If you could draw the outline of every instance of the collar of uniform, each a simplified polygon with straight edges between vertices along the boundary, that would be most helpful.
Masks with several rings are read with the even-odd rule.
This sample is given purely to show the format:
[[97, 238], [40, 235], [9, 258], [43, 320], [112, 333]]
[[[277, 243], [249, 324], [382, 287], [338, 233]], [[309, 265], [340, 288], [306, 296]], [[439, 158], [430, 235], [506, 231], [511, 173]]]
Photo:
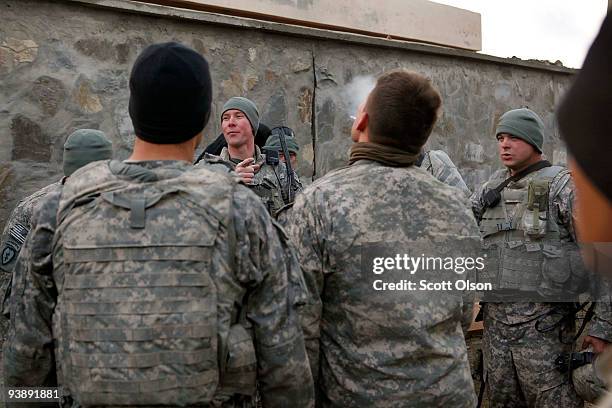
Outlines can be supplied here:
[[[255, 145], [255, 153], [254, 158], [256, 163], [258, 162], [265, 161], [265, 155], [262, 154], [260, 149], [259, 146]], [[224, 160], [228, 162], [232, 162], [231, 159], [229, 152], [228, 147], [224, 147], [221, 152], [219, 156]]]
[[368, 159], [362, 158], [364, 159], [359, 159], [354, 162], [354, 163], [350, 165], [351, 167], [359, 165], [367, 165], [384, 166], [381, 163], [374, 160]]
[[186, 161], [182, 160], [146, 160], [140, 161], [128, 160], [124, 160], [123, 163], [130, 165], [137, 165], [149, 169], [162, 168], [160, 167], [169, 168], [190, 168], [194, 165]]
[[125, 161], [121, 162], [116, 160], [110, 160], [109, 166], [113, 174], [124, 177], [145, 182], [174, 178], [193, 167], [191, 163], [180, 160], [161, 160], [139, 161]]

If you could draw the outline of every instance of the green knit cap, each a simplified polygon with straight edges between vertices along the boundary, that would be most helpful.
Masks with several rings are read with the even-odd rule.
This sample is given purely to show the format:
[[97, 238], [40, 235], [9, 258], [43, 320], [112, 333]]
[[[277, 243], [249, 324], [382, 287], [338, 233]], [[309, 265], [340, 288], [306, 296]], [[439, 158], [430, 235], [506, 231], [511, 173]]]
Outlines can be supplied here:
[[502, 115], [498, 123], [496, 130], [496, 136], [502, 133], [508, 133], [525, 141], [533, 146], [541, 153], [544, 139], [544, 125], [541, 119], [536, 113], [529, 109], [525, 108], [510, 110]]
[[[264, 149], [271, 150], [282, 151], [282, 148], [279, 136], [276, 134], [269, 136], [265, 143]], [[287, 137], [285, 138], [288, 151], [292, 152], [297, 154], [300, 148], [295, 138], [291, 137]]]
[[246, 98], [242, 97], [232, 97], [225, 103], [222, 109], [221, 118], [226, 111], [233, 109], [239, 110], [245, 114], [251, 125], [253, 131], [253, 135], [256, 135], [260, 122], [258, 109], [254, 102]]
[[108, 159], [112, 159], [112, 142], [106, 137], [104, 133], [98, 130], [88, 129], [81, 129], [72, 133], [66, 140], [64, 145], [63, 160], [63, 168], [65, 176], [70, 176], [73, 172], [91, 162]]

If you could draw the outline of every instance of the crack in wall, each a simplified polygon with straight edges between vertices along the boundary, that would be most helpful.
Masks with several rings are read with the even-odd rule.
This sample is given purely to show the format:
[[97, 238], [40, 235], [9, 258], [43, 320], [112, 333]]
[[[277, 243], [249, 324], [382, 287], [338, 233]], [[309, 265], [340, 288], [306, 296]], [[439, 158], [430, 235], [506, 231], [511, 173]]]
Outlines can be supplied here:
[[316, 141], [317, 137], [316, 120], [316, 114], [315, 110], [316, 106], [316, 98], [317, 78], [316, 73], [315, 50], [315, 44], [313, 44], [311, 52], [312, 56], [313, 85], [312, 97], [311, 104], [311, 135], [313, 151], [313, 160], [312, 162], [313, 170], [311, 178], [311, 181], [314, 181], [317, 173], [316, 156]]

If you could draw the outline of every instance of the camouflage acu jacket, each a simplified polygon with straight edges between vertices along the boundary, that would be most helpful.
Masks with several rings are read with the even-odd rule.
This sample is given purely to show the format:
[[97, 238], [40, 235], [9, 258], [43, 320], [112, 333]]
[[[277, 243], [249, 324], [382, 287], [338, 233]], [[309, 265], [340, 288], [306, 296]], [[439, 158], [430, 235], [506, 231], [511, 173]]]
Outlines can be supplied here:
[[471, 191], [470, 191], [454, 163], [444, 151], [440, 150], [430, 150], [424, 153], [423, 162], [418, 166], [426, 170], [439, 180], [444, 183], [457, 188], [461, 190], [467, 197], [471, 195]]
[[40, 207], [40, 203], [52, 192], [61, 186], [61, 180], [39, 190], [19, 202], [17, 206], [12, 212], [6, 224], [0, 240], [0, 249], [1, 253], [0, 270], [7, 273], [11, 273], [13, 271], [17, 257], [26, 238], [32, 226], [32, 219], [37, 213]]
[[[277, 211], [285, 205], [290, 203], [286, 196], [288, 179], [285, 164], [281, 162], [277, 165], [266, 164], [266, 158], [258, 146], [255, 146], [256, 150], [255, 157], [255, 162], [261, 164], [259, 171], [255, 175], [253, 181], [247, 187], [257, 194], [264, 205], [268, 210], [271, 215], [276, 216]], [[233, 169], [237, 166], [231, 159], [227, 147], [224, 147], [219, 157], [206, 155], [203, 160], [198, 163], [196, 167], [203, 165], [208, 162], [208, 164], [215, 164], [220, 158], [227, 167]], [[292, 192], [291, 196], [295, 199], [296, 194], [302, 190], [302, 186], [297, 176], [294, 171], [294, 181], [291, 187]]]
[[[570, 173], [567, 169], [563, 169], [550, 181], [548, 201], [549, 203], [551, 222], [556, 223], [559, 231], [559, 239], [563, 242], [573, 245], [576, 241], [576, 235], [574, 223], [574, 184]], [[521, 302], [492, 303], [487, 306], [487, 314], [490, 318], [501, 321], [507, 324], [515, 324], [533, 320], [550, 312], [554, 309], [569, 308], [571, 304], [555, 303]], [[612, 314], [610, 310], [609, 299], [596, 305], [596, 314], [590, 327], [589, 334], [604, 339], [610, 339], [612, 335]], [[487, 189], [495, 188], [499, 181], [510, 177], [509, 169], [500, 169], [470, 197], [473, 213], [479, 225], [486, 210], [483, 197]], [[520, 183], [527, 184], [530, 180], [538, 178], [543, 169], [532, 173], [523, 178]], [[510, 183], [507, 188], [512, 188], [516, 183]], [[575, 247], [577, 253], [577, 243]]]
[[[296, 249], [307, 283], [320, 298], [322, 309], [315, 300], [310, 311], [304, 311], [311, 322], [314, 335], [320, 338], [318, 355], [309, 350], [313, 372], [318, 372], [317, 391], [323, 407], [428, 407], [440, 406], [473, 407], [476, 401], [462, 328], [470, 324], [473, 294], [463, 293], [458, 296], [446, 296], [442, 293], [411, 291], [377, 291], [372, 287], [376, 279], [393, 282], [411, 278], [410, 272], [394, 270], [376, 276], [368, 263], [371, 256], [414, 252], [435, 256], [440, 248], [447, 249], [460, 241], [466, 253], [476, 255], [480, 248], [478, 230], [466, 201], [458, 197], [456, 190], [435, 180], [425, 171], [416, 167], [402, 168], [387, 167], [373, 161], [361, 160], [348, 167], [331, 172], [307, 187], [296, 199], [287, 229]], [[427, 271], [418, 271], [414, 280], [434, 280], [438, 278]], [[376, 250], [379, 244], [388, 253]]]
[[[20, 282], [23, 278], [19, 276], [13, 276], [16, 262], [22, 246], [32, 227], [33, 221], [38, 214], [42, 202], [51, 194], [55, 191], [61, 189], [62, 181], [48, 185], [22, 200], [13, 211], [8, 220], [3, 233], [0, 239], [0, 305], [5, 316], [9, 315], [9, 304], [12, 282]], [[1, 337], [4, 338], [6, 333], [2, 333]]]
[[[228, 205], [235, 232], [234, 269], [228, 272], [229, 244], [228, 225], [222, 225], [214, 242], [212, 263], [222, 263], [211, 268], [210, 276], [217, 287], [231, 287], [245, 294], [241, 305], [229, 301], [229, 293], [217, 292], [218, 334], [228, 336], [228, 325], [238, 313], [242, 313], [252, 328], [257, 364], [257, 377], [264, 406], [279, 407], [294, 406], [309, 407], [314, 405], [312, 381], [302, 335], [291, 305], [290, 280], [285, 261], [282, 239], [263, 206], [253, 202], [254, 194], [242, 186], [236, 185], [231, 201]], [[62, 296], [64, 279], [61, 266], [62, 258], [62, 236], [56, 233], [58, 208], [62, 193], [56, 192], [46, 199], [24, 247], [15, 269], [25, 277], [23, 286], [15, 295], [18, 300], [11, 305], [11, 328], [4, 349], [4, 362], [5, 384], [15, 386], [57, 386], [54, 345], [57, 341], [52, 322], [56, 305]], [[188, 162], [170, 161], [134, 162], [132, 167], [141, 167], [139, 173], [152, 172], [158, 177], [176, 177], [177, 172], [194, 172], [207, 186], [205, 194], [215, 195], [211, 185], [232, 185], [234, 179], [206, 169], [195, 169]], [[106, 166], [108, 162], [98, 162], [76, 171], [67, 182], [66, 188], [70, 187], [72, 181], [86, 179], [96, 188], [97, 166]], [[172, 229], [167, 229], [168, 234], [193, 234], [182, 229], [181, 220], [176, 219]], [[139, 174], [122, 174], [116, 177], [133, 177], [133, 182], [143, 182]], [[241, 310], [232, 310], [239, 305]]]

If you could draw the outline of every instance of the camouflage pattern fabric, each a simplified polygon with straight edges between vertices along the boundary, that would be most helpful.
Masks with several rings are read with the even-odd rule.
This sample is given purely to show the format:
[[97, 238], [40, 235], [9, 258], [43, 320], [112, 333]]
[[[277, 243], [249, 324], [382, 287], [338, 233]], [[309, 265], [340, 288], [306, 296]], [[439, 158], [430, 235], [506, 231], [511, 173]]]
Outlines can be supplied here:
[[595, 314], [592, 319], [588, 331], [589, 335], [606, 341], [612, 344], [612, 289], [610, 289], [610, 284], [608, 281], [606, 286], [607, 293], [600, 295], [598, 301], [595, 306]]
[[11, 214], [4, 228], [0, 241], [1, 260], [0, 261], [0, 271], [11, 274], [13, 270], [19, 253], [27, 235], [31, 228], [32, 220], [40, 206], [41, 201], [61, 184], [61, 182], [56, 182], [41, 189], [20, 201]]
[[[596, 359], [594, 362], [575, 369], [572, 373], [572, 382], [577, 393], [584, 401], [594, 404], [599, 400], [610, 395], [604, 382], [600, 377], [596, 367], [598, 362]], [[585, 351], [589, 352], [593, 351], [591, 347], [588, 347]]]
[[[583, 404], [570, 382], [569, 375], [557, 370], [554, 363], [559, 353], [572, 352], [572, 344], [567, 345], [560, 342], [558, 329], [543, 333], [535, 329], [536, 320], [513, 324], [508, 324], [492, 318], [489, 314], [489, 308], [494, 305], [489, 303], [485, 305], [484, 320], [483, 349], [485, 365], [485, 379], [488, 387], [489, 403], [490, 408], [516, 408], [520, 407], [557, 408], [581, 408]], [[574, 331], [568, 328], [564, 334], [565, 339], [570, 339]]]
[[[222, 342], [229, 337], [233, 338], [236, 349], [228, 355], [227, 365], [238, 368], [251, 363], [247, 361], [231, 362], [235, 352], [250, 344], [254, 346], [258, 381], [264, 406], [277, 407], [295, 406], [309, 407], [314, 405], [312, 381], [302, 335], [292, 308], [290, 276], [286, 268], [285, 255], [278, 233], [264, 207], [255, 203], [256, 199], [252, 192], [237, 184], [230, 202], [225, 204], [231, 212], [235, 231], [235, 257], [230, 258], [228, 225], [221, 223], [212, 250], [212, 260], [209, 273], [217, 289], [217, 332]], [[57, 364], [54, 346], [58, 341], [52, 323], [58, 302], [62, 301], [64, 295], [63, 236], [57, 234], [56, 218], [61, 197], [60, 193], [49, 196], [41, 208], [39, 217], [26, 241], [16, 268], [25, 278], [25, 286], [17, 295], [18, 301], [11, 305], [11, 329], [4, 350], [5, 384], [13, 386], [57, 386], [57, 374], [66, 375]], [[175, 161], [133, 162], [131, 167], [141, 167], [141, 172], [120, 174], [117, 178], [131, 178], [132, 182], [143, 182], [147, 180], [144, 173], [152, 173], [160, 180], [177, 177], [177, 173], [199, 178], [202, 183], [201, 205], [206, 206], [206, 197], [221, 197], [234, 183], [233, 179], [205, 168], [194, 169], [190, 163]], [[108, 162], [99, 162], [76, 171], [65, 186], [70, 190], [72, 183], [90, 186], [90, 192], [100, 188], [100, 166], [107, 166]], [[186, 230], [184, 220], [172, 220], [170, 211], [166, 220], [170, 226], [164, 230], [178, 238], [194, 236], [199, 232]], [[231, 390], [240, 386], [240, 382], [232, 383], [233, 376], [227, 370], [227, 377], [218, 393], [216, 403], [231, 403]], [[248, 324], [251, 336], [244, 330], [230, 330], [230, 323], [240, 314]], [[151, 262], [147, 269], [164, 267], [177, 268], [175, 263]], [[143, 368], [142, 379], [153, 374]], [[162, 379], [167, 368], [159, 366]], [[243, 294], [242, 300], [236, 303], [236, 294]], [[203, 213], [201, 222], [210, 222]], [[234, 268], [229, 268], [228, 259], [234, 264]], [[112, 181], [105, 185], [112, 190]], [[151, 183], [152, 192], [156, 183]]]
[[463, 179], [457, 168], [448, 155], [443, 150], [430, 150], [424, 153], [424, 157], [420, 167], [426, 170], [443, 183], [458, 188], [468, 197], [472, 194]]
[[11, 214], [0, 237], [0, 331], [0, 344], [6, 337], [8, 326], [9, 304], [10, 300], [11, 286], [18, 282], [22, 282], [22, 277], [13, 275], [16, 262], [19, 254], [27, 236], [32, 227], [32, 219], [37, 213], [41, 204], [47, 196], [58, 188], [61, 188], [61, 181], [46, 186], [20, 201]]
[[[469, 248], [476, 253], [480, 250], [479, 234], [466, 201], [459, 199], [455, 190], [437, 181], [422, 169], [389, 167], [367, 160], [359, 160], [351, 166], [333, 171], [310, 185], [296, 198], [287, 229], [294, 244], [310, 291], [320, 296], [302, 309], [302, 324], [307, 327], [306, 338], [319, 338], [320, 351], [309, 349], [309, 358], [314, 373], [318, 373], [317, 388], [319, 403], [324, 407], [431, 407], [438, 406], [473, 407], [476, 401], [462, 328], [470, 324], [473, 295], [450, 297], [414, 292], [379, 292], [372, 289], [372, 271], [362, 270], [362, 252], [372, 243], [394, 242], [392, 249], [399, 253], [412, 250], [412, 244], [420, 240], [446, 248], [462, 238], [469, 242]], [[434, 278], [423, 270], [417, 279]], [[405, 271], [399, 276], [408, 277]], [[429, 250], [436, 251], [432, 244]]]
[[[536, 322], [552, 315], [557, 316], [561, 313], [568, 313], [573, 304], [566, 303], [511, 302], [499, 303], [487, 303], [484, 316], [484, 331], [483, 350], [485, 357], [485, 367], [491, 407], [522, 406], [529, 407], [582, 406], [567, 376], [557, 375], [554, 371], [554, 360], [559, 353], [571, 350], [571, 346], [563, 345], [559, 339], [559, 330], [555, 329], [548, 333], [540, 333], [535, 328]], [[545, 231], [557, 230], [556, 237], [568, 251], [564, 256], [573, 256], [571, 276], [581, 269], [573, 222], [574, 185], [569, 171], [563, 169], [550, 181], [548, 193], [548, 223]], [[488, 182], [471, 196], [472, 210], [480, 225], [487, 210], [483, 200], [484, 193], [510, 176], [509, 170], [503, 169], [493, 174]], [[600, 312], [589, 334], [596, 336], [611, 333], [612, 326], [609, 315], [598, 305]], [[543, 169], [532, 173], [517, 182], [510, 182], [502, 194], [508, 189], [525, 189], [530, 182], [541, 178], [541, 174], [549, 170]], [[522, 234], [521, 229], [497, 232], [484, 239], [485, 246], [490, 238], [512, 241]], [[584, 286], [588, 277], [579, 273], [576, 286]], [[506, 217], [511, 221], [519, 216], [509, 213]], [[537, 276], [532, 278], [536, 284], [543, 279]], [[503, 198], [494, 209], [504, 204]]]
[[[253, 180], [247, 187], [257, 194], [264, 205], [272, 216], [276, 216], [276, 214], [286, 203], [283, 198], [283, 193], [287, 188], [287, 174], [285, 164], [281, 162], [275, 166], [267, 164], [265, 156], [261, 151], [259, 147], [255, 145], [256, 151], [254, 161], [262, 165]], [[219, 157], [222, 160], [233, 169], [237, 165], [230, 160], [228, 148], [224, 147]], [[296, 194], [302, 190], [302, 186], [294, 171], [294, 182], [292, 186], [292, 195], [295, 199]], [[207, 155], [204, 160], [199, 162], [196, 167], [203, 165], [205, 161], [214, 162], [219, 160], [215, 156]]]
[[[594, 362], [583, 366], [573, 371], [572, 376], [572, 382], [579, 396], [586, 401], [594, 404], [599, 400], [610, 394], [606, 385], [600, 376], [602, 376], [600, 362], [597, 360]], [[591, 321], [588, 331], [589, 335], [606, 341], [612, 344], [612, 304], [610, 300], [612, 293], [608, 288], [607, 299], [601, 299], [606, 297], [601, 297], [599, 302], [595, 306], [595, 315]], [[590, 346], [585, 351], [593, 351]]]

